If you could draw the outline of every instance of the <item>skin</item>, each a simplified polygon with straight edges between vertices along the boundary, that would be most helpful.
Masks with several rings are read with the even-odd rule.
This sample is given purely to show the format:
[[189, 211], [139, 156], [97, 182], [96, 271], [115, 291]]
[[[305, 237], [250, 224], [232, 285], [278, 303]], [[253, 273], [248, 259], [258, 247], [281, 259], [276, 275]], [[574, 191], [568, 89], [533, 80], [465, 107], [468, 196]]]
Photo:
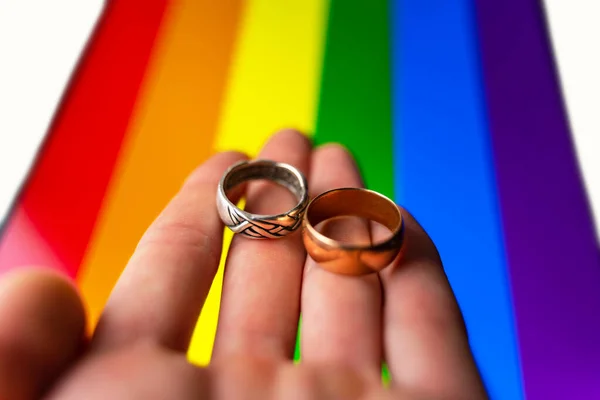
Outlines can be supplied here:
[[[211, 365], [203, 369], [187, 362], [186, 349], [219, 262], [223, 226], [216, 212], [215, 195], [218, 181], [228, 166], [246, 157], [242, 153], [229, 152], [216, 154], [193, 172], [178, 193], [145, 233], [109, 298], [95, 333], [90, 339], [85, 335], [86, 317], [79, 292], [66, 278], [45, 269], [17, 269], [0, 279], [0, 400], [54, 399], [290, 399], [403, 399], [418, 400], [487, 399], [485, 391], [472, 355], [461, 313], [447, 280], [437, 250], [426, 233], [405, 209], [406, 242], [398, 259], [380, 273], [361, 277], [338, 276], [319, 268], [304, 252], [299, 231], [283, 239], [258, 241], [235, 236], [227, 260], [217, 336]], [[273, 136], [261, 151], [260, 157], [294, 164], [307, 175], [312, 196], [334, 187], [362, 186], [360, 175], [350, 155], [341, 146], [332, 144], [313, 149], [306, 137], [287, 129]], [[271, 213], [284, 210], [294, 202], [284, 189], [264, 182], [251, 182], [245, 194], [250, 212]], [[323, 227], [327, 234], [340, 240], [367, 241], [386, 233], [360, 220], [348, 219]], [[292, 363], [299, 311], [302, 310], [302, 363]], [[381, 361], [386, 360], [394, 379], [386, 389], [380, 382]]]

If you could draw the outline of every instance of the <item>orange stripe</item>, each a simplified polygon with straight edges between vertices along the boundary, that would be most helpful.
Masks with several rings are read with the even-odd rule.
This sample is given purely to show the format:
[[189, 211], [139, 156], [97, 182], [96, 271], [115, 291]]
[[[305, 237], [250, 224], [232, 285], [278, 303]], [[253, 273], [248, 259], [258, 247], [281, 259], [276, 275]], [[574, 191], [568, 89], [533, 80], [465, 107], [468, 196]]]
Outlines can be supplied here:
[[143, 232], [178, 189], [189, 172], [211, 154], [221, 100], [237, 26], [240, 0], [215, 2], [207, 0], [188, 0], [174, 3], [159, 41], [156, 59], [151, 63], [149, 77], [127, 136], [121, 156], [79, 278], [80, 285], [90, 312], [90, 326], [94, 326], [110, 292]]

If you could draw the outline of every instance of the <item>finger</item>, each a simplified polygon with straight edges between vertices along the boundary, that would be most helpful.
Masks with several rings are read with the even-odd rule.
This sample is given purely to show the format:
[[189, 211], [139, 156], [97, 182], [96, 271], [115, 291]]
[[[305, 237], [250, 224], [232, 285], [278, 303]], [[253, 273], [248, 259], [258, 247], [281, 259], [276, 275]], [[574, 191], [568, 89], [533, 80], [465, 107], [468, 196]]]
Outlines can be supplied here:
[[[426, 233], [409, 213], [402, 210], [405, 226], [405, 238], [402, 251], [396, 262], [380, 273], [383, 281], [385, 297], [384, 316], [384, 339], [385, 357], [390, 367], [393, 384], [408, 392], [427, 398], [486, 398], [485, 393], [469, 345], [465, 327], [461, 313], [446, 277], [436, 248]], [[379, 235], [380, 231], [375, 231], [374, 235]]]
[[84, 342], [85, 322], [85, 314], [80, 298], [72, 284], [56, 273], [45, 270], [19, 270], [6, 275], [0, 282], [0, 399], [37, 399], [70, 364], [78, 354]]
[[[359, 277], [343, 276], [334, 274], [322, 269], [309, 257], [307, 260], [302, 293], [302, 318], [301, 339], [302, 361], [308, 363], [342, 363], [379, 375], [381, 363], [381, 289], [377, 273]], [[361, 187], [361, 177], [350, 155], [342, 148], [336, 145], [327, 145], [316, 150], [313, 154], [311, 187], [314, 195], [337, 187]], [[368, 224], [363, 220], [351, 219], [337, 221], [328, 228], [327, 236], [356, 243], [370, 242]]]
[[211, 285], [220, 260], [223, 230], [223, 225], [216, 210], [216, 194], [218, 182], [227, 168], [245, 157], [239, 153], [229, 152], [216, 154], [192, 173], [179, 192], [146, 232], [112, 292], [93, 338], [94, 349], [123, 345], [139, 340], [149, 340], [157, 342], [175, 350], [186, 351], [194, 326]]
[[[232, 241], [225, 270], [222, 300], [214, 353], [215, 358], [238, 353], [253, 354], [263, 357], [291, 357], [295, 343], [299, 313], [299, 301], [302, 271], [306, 255], [298, 231], [283, 238], [270, 240], [255, 240], [237, 235]], [[308, 169], [311, 147], [309, 141], [296, 131], [285, 130], [272, 137], [262, 150], [259, 157], [292, 164], [306, 174]], [[292, 209], [296, 201], [287, 190], [266, 182], [254, 182], [248, 185], [247, 200], [247, 211], [259, 214], [272, 214]]]

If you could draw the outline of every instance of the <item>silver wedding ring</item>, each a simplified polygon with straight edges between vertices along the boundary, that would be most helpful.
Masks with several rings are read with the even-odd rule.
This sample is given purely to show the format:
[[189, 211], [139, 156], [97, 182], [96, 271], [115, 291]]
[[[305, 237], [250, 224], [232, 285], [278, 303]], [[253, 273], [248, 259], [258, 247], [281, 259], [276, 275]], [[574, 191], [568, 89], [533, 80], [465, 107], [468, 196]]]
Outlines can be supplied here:
[[[244, 235], [254, 239], [270, 239], [281, 238], [294, 231], [301, 225], [303, 216], [309, 201], [308, 196], [306, 179], [300, 171], [291, 165], [267, 160], [255, 160], [236, 163], [225, 172], [218, 186], [216, 202], [219, 215], [224, 224], [235, 233]], [[245, 182], [260, 179], [267, 179], [282, 185], [295, 195], [298, 202], [295, 207], [283, 214], [271, 215], [259, 215], [250, 213], [239, 208], [228, 199], [228, 193], [235, 187]]]

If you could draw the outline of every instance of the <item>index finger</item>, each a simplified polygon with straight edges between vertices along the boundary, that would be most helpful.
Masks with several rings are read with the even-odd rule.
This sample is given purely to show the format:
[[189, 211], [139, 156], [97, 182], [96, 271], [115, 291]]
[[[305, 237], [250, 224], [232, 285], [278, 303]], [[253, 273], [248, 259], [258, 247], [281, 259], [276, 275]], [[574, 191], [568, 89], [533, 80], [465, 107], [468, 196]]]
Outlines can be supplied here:
[[[427, 234], [414, 218], [407, 211], [402, 210], [405, 226], [405, 235], [403, 249], [394, 264], [380, 272], [385, 293], [384, 316], [384, 353], [392, 375], [392, 384], [413, 395], [425, 398], [456, 398], [485, 399], [487, 396], [469, 346], [467, 334], [462, 315], [443, 269], [437, 249]], [[380, 236], [379, 227], [375, 227], [374, 237]]]
[[179, 192], [146, 232], [113, 290], [100, 320], [93, 339], [93, 347], [119, 346], [143, 339], [180, 351], [186, 351], [198, 316], [209, 290], [220, 260], [223, 231], [223, 224], [218, 215], [216, 205], [216, 193], [219, 180], [228, 167], [245, 158], [242, 154], [234, 152], [218, 153], [200, 166], [187, 180]]

